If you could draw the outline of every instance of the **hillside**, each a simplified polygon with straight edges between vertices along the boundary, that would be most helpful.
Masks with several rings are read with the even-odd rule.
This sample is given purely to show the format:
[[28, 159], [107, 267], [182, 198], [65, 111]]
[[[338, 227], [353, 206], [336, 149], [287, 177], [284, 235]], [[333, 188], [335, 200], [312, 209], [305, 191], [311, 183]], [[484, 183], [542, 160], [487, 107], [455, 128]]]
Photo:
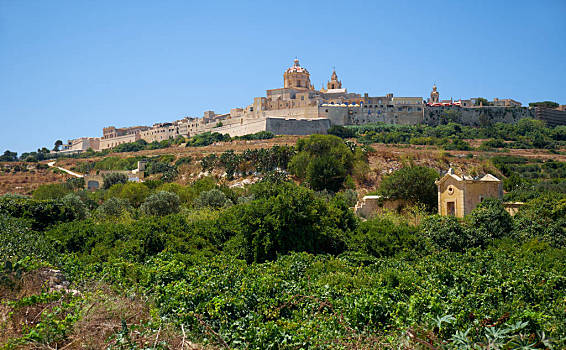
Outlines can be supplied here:
[[[293, 349], [302, 348], [325, 349], [543, 349], [564, 348], [566, 294], [566, 129], [547, 127], [533, 120], [510, 126], [498, 125], [489, 129], [472, 129], [453, 124], [427, 128], [379, 124], [330, 130], [333, 135], [290, 136], [256, 140], [213, 141], [223, 135], [210, 135], [156, 145], [128, 144], [107, 153], [88, 152], [76, 158], [58, 158], [54, 165], [82, 174], [105, 176], [99, 190], [85, 190], [85, 181], [36, 162], [6, 162], [4, 191], [28, 196], [0, 195], [0, 330], [0, 345], [7, 349], [57, 348], [156, 349]], [[438, 215], [437, 180], [449, 167], [472, 183], [488, 172], [501, 179], [498, 195], [480, 199], [464, 217]], [[369, 192], [402, 203], [396, 210], [381, 210], [359, 218], [351, 208]], [[506, 208], [508, 201], [520, 205], [512, 217]], [[127, 181], [136, 174], [143, 182]], [[135, 173], [141, 161], [145, 169]]]

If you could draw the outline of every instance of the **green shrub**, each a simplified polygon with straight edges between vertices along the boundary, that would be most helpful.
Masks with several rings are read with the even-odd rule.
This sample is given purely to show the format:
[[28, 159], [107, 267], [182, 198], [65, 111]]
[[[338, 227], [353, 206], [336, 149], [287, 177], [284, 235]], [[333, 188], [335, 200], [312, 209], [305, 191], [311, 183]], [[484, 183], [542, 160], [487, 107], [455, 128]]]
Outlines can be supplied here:
[[31, 222], [32, 229], [37, 230], [42, 230], [51, 225], [57, 223], [71, 221], [77, 219], [75, 211], [60, 200], [37, 200], [24, 197], [4, 196], [0, 196], [0, 214], [8, 215], [13, 217], [26, 219]]
[[121, 173], [108, 173], [110, 174], [105, 174], [103, 177], [103, 187], [104, 189], [108, 189], [114, 185], [119, 184], [123, 184], [127, 183], [128, 179], [126, 175]]
[[425, 218], [422, 223], [421, 228], [424, 236], [431, 240], [434, 245], [440, 249], [445, 249], [458, 252], [473, 246], [474, 242], [473, 238], [469, 236], [469, 231], [464, 228], [460, 223], [457, 218], [450, 216], [444, 216], [434, 215]]
[[180, 209], [180, 203], [179, 196], [174, 193], [164, 191], [160, 191], [156, 193], [149, 196], [143, 203], [140, 208], [143, 213], [147, 215], [162, 216], [168, 215], [173, 213], [177, 213]]
[[356, 136], [356, 134], [355, 130], [343, 126], [335, 125], [328, 129], [328, 134], [337, 136], [341, 138], [352, 138]]
[[472, 238], [474, 246], [483, 246], [490, 243], [495, 239], [510, 235], [512, 228], [512, 219], [510, 215], [505, 209], [502, 202], [500, 200], [492, 198], [487, 198], [482, 202], [467, 216], [469, 236]]
[[327, 190], [337, 192], [342, 186], [346, 177], [346, 170], [340, 160], [330, 156], [325, 156], [321, 157], [316, 157], [310, 161], [307, 167], [305, 178], [310, 188], [316, 191]]
[[65, 183], [58, 183], [54, 184], [47, 184], [41, 185], [34, 191], [32, 196], [34, 199], [41, 200], [59, 199], [72, 192], [72, 188], [69, 184]]
[[377, 257], [384, 257], [393, 256], [402, 252], [413, 251], [419, 246], [419, 239], [416, 234], [416, 228], [409, 226], [406, 222], [396, 223], [388, 218], [375, 217], [375, 218], [362, 222], [353, 234], [351, 239], [348, 245], [350, 249]]
[[80, 220], [84, 219], [89, 215], [88, 210], [86, 205], [77, 194], [73, 193], [69, 193], [61, 200], [64, 206], [70, 210], [75, 220]]
[[49, 241], [45, 239], [43, 233], [34, 231], [31, 228], [30, 222], [24, 219], [14, 218], [0, 213], [0, 264], [4, 264], [8, 260], [13, 262], [26, 257], [35, 257], [41, 259], [47, 259], [53, 257], [53, 248]]
[[111, 197], [103, 202], [96, 210], [96, 216], [103, 219], [112, 218], [117, 218], [127, 216], [131, 216], [134, 210], [129, 201], [125, 199], [115, 197]]
[[219, 209], [231, 206], [233, 203], [223, 192], [217, 189], [211, 189], [213, 190], [205, 191], [201, 192], [199, 196], [194, 200], [195, 207], [200, 208], [206, 208]]
[[303, 251], [315, 253], [333, 253], [337, 254], [343, 251], [345, 247], [344, 231], [352, 229], [355, 224], [351, 211], [345, 206], [338, 203], [331, 205], [316, 197], [313, 191], [288, 183], [276, 186], [264, 183], [257, 186], [254, 191], [255, 200], [244, 204], [238, 204], [229, 209], [221, 216], [226, 222], [225, 226], [229, 232], [227, 235], [235, 235], [227, 245], [235, 254], [244, 258], [249, 262], [259, 262], [275, 259], [278, 254], [285, 254], [292, 251]]
[[521, 241], [532, 239], [538, 239], [547, 242], [556, 247], [566, 247], [566, 195], [555, 193], [546, 193], [537, 198], [529, 201], [521, 208], [514, 218], [513, 223], [513, 236], [517, 239]]
[[[116, 197], [128, 200], [132, 206], [136, 207], [136, 208], [140, 206], [150, 194], [150, 190], [147, 186], [142, 183], [128, 182], [117, 188], [119, 192], [115, 194]], [[109, 191], [110, 191], [116, 187], [112, 187]]]
[[410, 204], [423, 203], [429, 211], [433, 212], [437, 206], [437, 188], [435, 182], [439, 175], [434, 169], [420, 166], [411, 166], [402, 168], [383, 178], [379, 188], [378, 193], [386, 198], [403, 200]]
[[338, 137], [331, 135], [312, 135], [308, 138], [298, 139], [296, 148], [298, 152], [291, 160], [289, 164], [290, 171], [301, 179], [305, 179], [311, 188], [318, 191], [325, 189], [336, 192], [340, 189], [347, 175], [351, 172], [353, 165], [354, 155], [351, 149]]

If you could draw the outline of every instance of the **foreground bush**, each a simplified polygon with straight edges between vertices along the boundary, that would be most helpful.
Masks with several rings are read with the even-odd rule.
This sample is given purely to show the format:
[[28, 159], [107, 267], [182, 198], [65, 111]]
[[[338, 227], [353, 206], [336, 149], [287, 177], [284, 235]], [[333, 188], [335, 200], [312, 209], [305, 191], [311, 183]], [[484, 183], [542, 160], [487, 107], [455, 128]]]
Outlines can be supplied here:
[[[486, 250], [473, 249], [463, 254], [446, 252], [409, 260], [393, 258], [383, 259], [367, 266], [357, 266], [339, 258], [298, 254], [280, 257], [276, 262], [248, 265], [241, 261], [219, 256], [201, 264], [189, 265], [166, 256], [159, 256], [148, 266], [146, 287], [155, 298], [160, 315], [184, 326], [196, 339], [206, 338], [214, 343], [220, 343], [219, 336], [232, 348], [261, 349], [271, 346], [279, 348], [324, 348], [329, 344], [352, 348], [398, 348], [408, 329], [423, 328], [438, 340], [438, 347], [465, 348], [463, 344], [487, 344], [485, 336], [499, 329], [509, 329], [507, 336], [490, 340], [499, 345], [533, 335], [529, 344], [538, 344], [543, 330], [559, 349], [566, 326], [561, 305], [566, 295], [564, 250], [554, 250], [535, 243], [516, 248], [502, 241], [499, 247]], [[210, 332], [202, 331], [202, 323], [208, 324], [217, 336]], [[534, 287], [536, 280], [545, 280], [544, 287]], [[542, 342], [537, 347], [546, 347]]]
[[140, 208], [143, 213], [147, 215], [165, 216], [170, 214], [179, 212], [180, 208], [180, 203], [179, 196], [174, 193], [163, 191], [161, 191], [156, 193], [149, 196], [143, 203]]
[[253, 190], [255, 199], [247, 203], [237, 205], [231, 208], [222, 216], [226, 221], [227, 236], [233, 236], [227, 246], [233, 253], [249, 262], [261, 262], [274, 259], [279, 255], [294, 251], [304, 251], [314, 253], [329, 253], [338, 254], [345, 249], [345, 233], [355, 228], [356, 220], [344, 201], [339, 201], [328, 203], [317, 197], [313, 191], [290, 183], [275, 185], [268, 183], [264, 183], [256, 186]]

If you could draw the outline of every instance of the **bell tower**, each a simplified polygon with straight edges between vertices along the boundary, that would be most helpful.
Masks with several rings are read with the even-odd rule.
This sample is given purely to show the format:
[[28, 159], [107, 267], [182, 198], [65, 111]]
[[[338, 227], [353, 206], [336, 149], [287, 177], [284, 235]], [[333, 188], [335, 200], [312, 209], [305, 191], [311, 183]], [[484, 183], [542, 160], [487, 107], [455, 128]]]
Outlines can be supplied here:
[[438, 103], [439, 101], [439, 93], [435, 84], [434, 83], [431, 94], [430, 95], [429, 103]]
[[342, 87], [341, 81], [339, 81], [335, 69], [333, 69], [333, 73], [332, 73], [330, 81], [328, 81], [327, 86], [327, 90], [336, 89], [341, 89]]

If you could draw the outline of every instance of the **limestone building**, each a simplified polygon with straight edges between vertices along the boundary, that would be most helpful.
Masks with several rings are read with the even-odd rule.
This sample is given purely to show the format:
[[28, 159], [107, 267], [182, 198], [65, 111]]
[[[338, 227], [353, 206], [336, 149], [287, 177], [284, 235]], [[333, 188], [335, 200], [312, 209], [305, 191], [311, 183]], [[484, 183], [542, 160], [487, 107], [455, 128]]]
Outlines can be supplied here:
[[502, 185], [501, 181], [491, 174], [488, 174], [480, 178], [474, 178], [464, 175], [462, 177], [455, 175], [451, 167], [448, 172], [441, 178], [435, 182], [438, 188], [438, 214], [459, 217], [463, 217], [471, 212], [480, 203], [487, 198], [492, 198], [503, 199], [503, 194]]
[[[337, 71], [333, 69], [329, 81], [319, 90], [314, 89], [309, 72], [296, 58], [292, 65], [283, 72], [283, 87], [266, 90], [266, 96], [255, 97], [249, 106], [232, 108], [229, 113], [218, 114], [211, 110], [205, 112], [202, 118], [187, 117], [170, 122], [156, 123], [152, 127], [142, 126], [119, 128], [112, 126], [103, 129], [103, 136], [96, 141], [87, 141], [94, 150], [102, 150], [142, 139], [148, 142], [158, 142], [180, 136], [188, 137], [207, 132], [215, 132], [237, 136], [266, 131], [276, 134], [307, 135], [316, 133], [325, 134], [331, 125], [359, 125], [375, 122], [382, 122], [392, 124], [426, 124], [435, 125], [446, 121], [445, 115], [450, 115], [452, 121], [467, 125], [475, 126], [498, 122], [516, 122], [519, 118], [536, 117], [534, 109], [518, 107], [521, 103], [510, 99], [494, 99], [489, 107], [478, 105], [476, 99], [460, 100], [441, 100], [437, 85], [433, 86], [428, 103], [424, 102], [422, 97], [397, 97], [390, 93], [383, 96], [371, 96], [367, 93], [361, 94], [349, 92], [338, 77]], [[552, 114], [552, 123], [566, 123], [562, 115], [555, 116]], [[86, 141], [71, 148], [83, 149]]]

